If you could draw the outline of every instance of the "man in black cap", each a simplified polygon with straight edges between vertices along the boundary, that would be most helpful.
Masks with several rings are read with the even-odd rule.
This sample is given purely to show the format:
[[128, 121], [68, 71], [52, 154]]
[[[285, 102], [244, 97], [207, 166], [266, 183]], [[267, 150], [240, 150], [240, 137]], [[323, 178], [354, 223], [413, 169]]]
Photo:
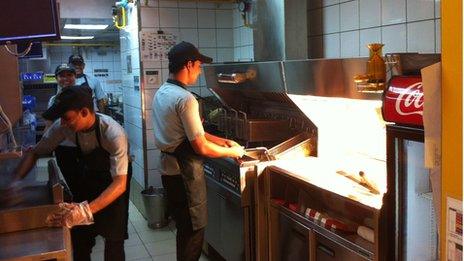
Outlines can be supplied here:
[[163, 185], [167, 193], [168, 208], [176, 223], [177, 232], [176, 237], [177, 260], [199, 260], [204, 237], [204, 231], [207, 221], [206, 187], [202, 157], [241, 157], [245, 152], [242, 147], [233, 141], [214, 136], [204, 131], [200, 118], [198, 102], [186, 88], [196, 83], [201, 72], [201, 63], [212, 63], [211, 58], [201, 54], [195, 46], [187, 42], [182, 42], [172, 47], [168, 54], [169, 62], [169, 78], [157, 91], [153, 101], [153, 122], [156, 147], [162, 151], [160, 158]]
[[94, 104], [95, 107], [99, 112], [104, 113], [106, 112], [107, 98], [102, 86], [99, 80], [91, 75], [85, 74], [84, 71], [85, 67], [85, 63], [83, 57], [78, 54], [74, 54], [69, 57], [68, 63], [75, 67], [76, 73], [76, 85], [85, 86], [91, 88], [93, 92]]
[[57, 94], [53, 96], [49, 99], [48, 106], [47, 108], [51, 107], [53, 104], [56, 97], [63, 89], [67, 87], [74, 86], [76, 81], [76, 73], [75, 69], [72, 65], [64, 63], [59, 65], [58, 65], [55, 70], [55, 78], [57, 82]]
[[72, 86], [64, 89], [57, 96], [53, 104], [43, 115], [45, 119], [54, 121], [42, 138], [32, 150], [25, 155], [14, 172], [17, 180], [24, 178], [34, 165], [39, 156], [50, 154], [63, 140], [76, 144], [75, 155], [78, 163], [71, 191], [73, 195], [73, 203], [64, 203], [60, 205], [61, 211], [51, 214], [47, 219], [50, 225], [65, 226], [72, 228], [71, 232], [74, 260], [90, 260], [91, 249], [95, 244], [95, 238], [98, 234], [105, 238], [105, 260], [125, 260], [124, 240], [128, 238], [127, 231], [128, 213], [129, 183], [131, 172], [128, 157], [128, 144], [126, 135], [123, 128], [115, 121], [111, 117], [94, 112], [94, 107], [90, 87]]

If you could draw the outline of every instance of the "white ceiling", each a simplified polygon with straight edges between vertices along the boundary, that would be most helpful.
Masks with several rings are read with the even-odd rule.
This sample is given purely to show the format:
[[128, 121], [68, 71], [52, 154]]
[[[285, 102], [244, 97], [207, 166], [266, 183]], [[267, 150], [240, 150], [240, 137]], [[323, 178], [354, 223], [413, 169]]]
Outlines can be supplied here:
[[[93, 35], [96, 37], [92, 40], [86, 40], [86, 42], [119, 42], [119, 31], [113, 26], [112, 17], [112, 7], [115, 3], [115, 1], [103, 0], [59, 0], [60, 6], [61, 28], [61, 35], [77, 35], [86, 36]], [[63, 28], [65, 23], [82, 24], [106, 24], [111, 25], [105, 30], [97, 30], [93, 31], [85, 30], [69, 30]], [[70, 42], [64, 40], [62, 42]], [[79, 41], [74, 41], [75, 42], [81, 42]]]

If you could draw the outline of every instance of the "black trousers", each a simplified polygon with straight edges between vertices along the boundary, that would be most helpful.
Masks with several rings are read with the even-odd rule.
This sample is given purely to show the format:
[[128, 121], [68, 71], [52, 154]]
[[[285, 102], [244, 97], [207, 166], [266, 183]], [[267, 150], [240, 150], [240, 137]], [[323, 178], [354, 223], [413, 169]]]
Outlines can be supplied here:
[[[92, 249], [95, 245], [95, 238], [98, 234], [95, 229], [94, 225], [87, 226], [77, 226], [71, 229], [71, 237], [73, 248], [73, 261], [90, 261]], [[104, 260], [107, 261], [125, 261], [124, 243], [124, 239], [117, 240], [107, 239], [105, 237]]]
[[168, 211], [176, 222], [177, 233], [176, 234], [176, 244], [177, 260], [182, 261], [199, 260], [201, 253], [204, 237], [205, 228], [193, 231], [190, 216], [184, 184], [181, 175], [170, 176], [168, 175], [162, 175], [162, 182], [166, 192], [168, 207]]

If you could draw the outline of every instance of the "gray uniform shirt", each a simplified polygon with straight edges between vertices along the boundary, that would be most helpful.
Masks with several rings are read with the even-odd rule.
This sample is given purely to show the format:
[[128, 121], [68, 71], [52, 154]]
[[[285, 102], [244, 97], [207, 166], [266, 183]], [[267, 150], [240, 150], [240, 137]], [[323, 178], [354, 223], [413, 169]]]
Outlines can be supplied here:
[[[198, 102], [190, 92], [179, 86], [171, 83], [165, 82], [156, 93], [152, 103], [153, 115], [153, 122], [155, 141], [156, 147], [162, 151], [173, 152], [177, 146], [181, 144], [186, 138], [191, 141], [205, 134], [200, 117]], [[180, 169], [175, 157], [164, 153], [160, 153], [161, 173], [164, 175], [176, 175], [180, 174]]]
[[[123, 175], [127, 175], [128, 163], [128, 140], [123, 128], [114, 120], [110, 117], [102, 114], [98, 114], [100, 117], [100, 140], [102, 148], [110, 154], [110, 171], [112, 176]], [[61, 125], [61, 121], [59, 118], [51, 125], [38, 143], [35, 148], [35, 152], [40, 155], [45, 155], [50, 153], [61, 143], [65, 140], [76, 144], [76, 133], [70, 129]], [[89, 153], [99, 146], [97, 141], [95, 129], [88, 132], [79, 132], [77, 133], [81, 149], [84, 154]]]
[[[98, 112], [97, 101], [102, 99], [106, 99], [106, 94], [103, 89], [101, 82], [95, 77], [91, 75], [87, 74], [85, 74], [89, 87], [92, 89], [94, 104], [94, 109]], [[75, 86], [76, 85], [81, 85], [85, 83], [85, 76], [80, 76], [82, 77], [76, 78]]]

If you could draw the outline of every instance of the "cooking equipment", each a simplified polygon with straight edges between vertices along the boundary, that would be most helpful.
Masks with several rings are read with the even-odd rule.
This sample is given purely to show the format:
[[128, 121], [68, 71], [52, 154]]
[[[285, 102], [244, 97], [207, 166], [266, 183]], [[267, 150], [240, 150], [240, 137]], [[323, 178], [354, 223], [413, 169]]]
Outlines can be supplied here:
[[206, 241], [224, 258], [228, 260], [256, 260], [256, 254], [255, 250], [256, 238], [255, 212], [258, 172], [256, 166], [260, 164], [266, 164], [271, 161], [288, 157], [303, 157], [315, 153], [316, 130], [314, 126], [285, 94], [285, 83], [281, 70], [281, 63], [253, 63], [218, 65], [205, 66], [207, 85], [216, 97], [221, 101], [222, 105], [217, 116], [218, 130], [226, 137], [234, 140], [246, 147], [246, 155], [238, 160], [229, 158], [205, 159], [204, 166], [208, 189], [208, 207], [209, 211], [208, 224], [206, 231]]

